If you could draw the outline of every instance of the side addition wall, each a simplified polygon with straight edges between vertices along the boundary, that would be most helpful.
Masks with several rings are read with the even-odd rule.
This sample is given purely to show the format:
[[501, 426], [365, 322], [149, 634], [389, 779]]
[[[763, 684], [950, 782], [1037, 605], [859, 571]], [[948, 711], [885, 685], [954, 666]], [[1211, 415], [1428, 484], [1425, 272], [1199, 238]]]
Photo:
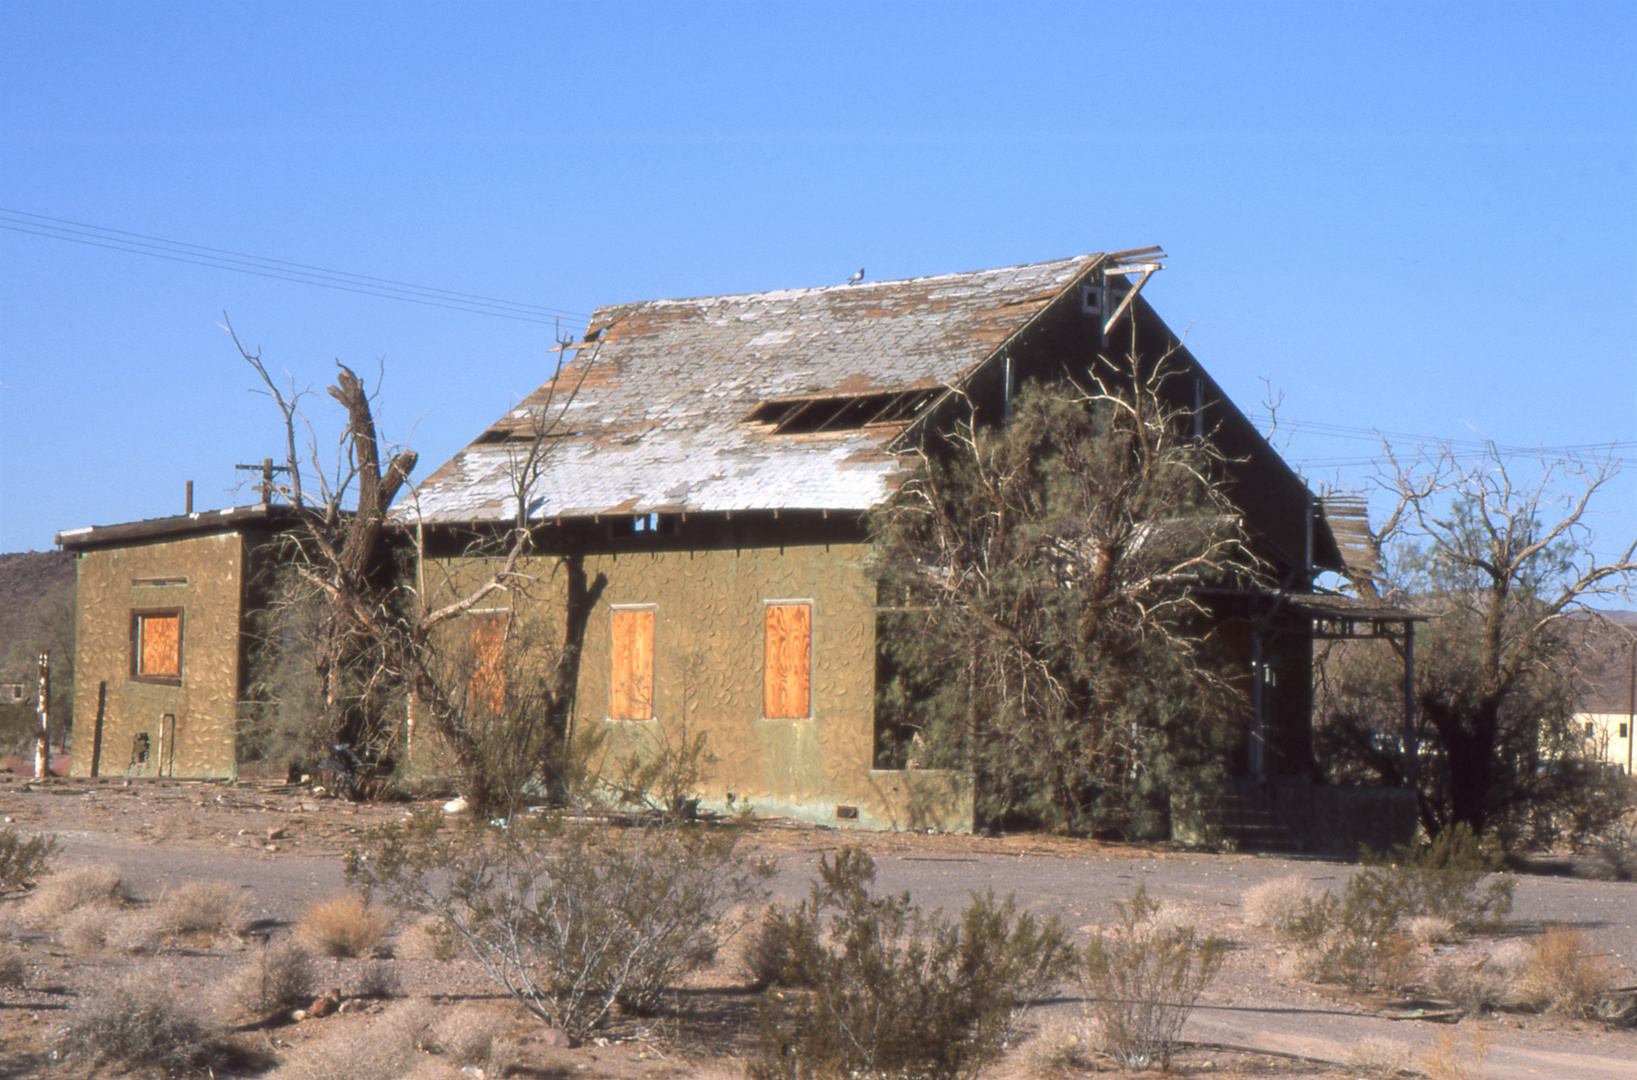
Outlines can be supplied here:
[[[237, 532], [87, 552], [78, 558], [77, 613], [76, 717], [71, 768], [74, 776], [121, 776], [232, 777], [235, 772], [235, 729], [241, 673], [241, 601], [245, 543]], [[175, 676], [142, 674], [138, 621], [151, 618], [152, 638], [175, 631], [177, 639], [150, 644], [148, 662], [166, 668], [176, 647]]]

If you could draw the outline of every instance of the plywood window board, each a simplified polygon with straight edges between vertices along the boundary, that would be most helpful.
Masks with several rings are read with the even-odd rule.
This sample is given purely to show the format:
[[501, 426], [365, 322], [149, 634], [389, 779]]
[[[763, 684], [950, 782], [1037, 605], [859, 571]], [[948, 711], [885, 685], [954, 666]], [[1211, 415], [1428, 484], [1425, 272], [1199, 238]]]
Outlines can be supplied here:
[[652, 607], [628, 608], [614, 608], [611, 613], [611, 672], [609, 718], [616, 720], [648, 720], [654, 717], [654, 652], [656, 612]]
[[468, 641], [469, 671], [467, 682], [468, 707], [476, 714], [497, 717], [503, 714], [505, 707], [506, 688], [505, 647], [509, 613], [502, 611], [476, 613], [471, 616]]
[[132, 610], [130, 635], [131, 677], [137, 681], [177, 684], [181, 681], [183, 649], [183, 612], [177, 608], [137, 609]]
[[810, 692], [812, 605], [807, 601], [768, 602], [764, 608], [765, 642], [764, 667], [764, 717], [771, 719], [802, 719], [811, 716]]

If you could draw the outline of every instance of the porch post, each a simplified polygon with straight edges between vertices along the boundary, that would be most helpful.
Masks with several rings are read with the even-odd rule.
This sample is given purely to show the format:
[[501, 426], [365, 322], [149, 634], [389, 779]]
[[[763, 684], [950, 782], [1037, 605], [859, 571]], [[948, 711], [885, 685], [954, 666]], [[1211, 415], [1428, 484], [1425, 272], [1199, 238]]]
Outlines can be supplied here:
[[1264, 711], [1263, 672], [1263, 645], [1260, 625], [1252, 624], [1252, 695], [1253, 717], [1248, 762], [1252, 775], [1259, 781], [1266, 779], [1266, 727]]
[[1406, 620], [1403, 652], [1404, 664], [1403, 704], [1404, 708], [1403, 757], [1403, 773], [1405, 785], [1413, 790], [1418, 786], [1418, 762], [1419, 754], [1416, 722], [1414, 640], [1414, 621]]

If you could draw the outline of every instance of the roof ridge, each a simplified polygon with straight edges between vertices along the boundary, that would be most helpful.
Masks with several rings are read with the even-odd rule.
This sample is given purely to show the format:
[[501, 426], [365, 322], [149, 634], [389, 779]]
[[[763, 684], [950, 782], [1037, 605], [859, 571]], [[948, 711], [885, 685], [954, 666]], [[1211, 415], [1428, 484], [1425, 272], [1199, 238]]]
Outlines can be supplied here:
[[1005, 266], [892, 279], [770, 290], [741, 293], [712, 294], [693, 297], [663, 298], [613, 303], [597, 306], [597, 314], [606, 310], [681, 305], [697, 306], [709, 302], [796, 297], [835, 291], [861, 293], [885, 287], [1002, 274], [1009, 272], [1056, 265], [1067, 267], [1077, 264], [1088, 264], [1104, 256], [1105, 252], [1091, 252], [1078, 255]]

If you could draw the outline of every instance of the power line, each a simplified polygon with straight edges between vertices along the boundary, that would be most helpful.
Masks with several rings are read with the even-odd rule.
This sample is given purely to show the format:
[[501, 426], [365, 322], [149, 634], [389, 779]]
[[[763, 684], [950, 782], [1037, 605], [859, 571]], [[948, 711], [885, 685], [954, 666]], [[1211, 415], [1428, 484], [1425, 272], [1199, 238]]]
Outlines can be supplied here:
[[313, 266], [8, 209], [0, 207], [0, 229], [245, 274], [441, 308], [548, 325], [560, 317], [589, 318], [589, 313], [514, 301]]
[[[1279, 434], [1293, 438], [1301, 436], [1371, 442], [1379, 446], [1384, 440], [1397, 443], [1420, 443], [1448, 449], [1458, 458], [1480, 457], [1492, 451], [1501, 455], [1559, 457], [1576, 456], [1609, 452], [1621, 456], [1637, 448], [1637, 439], [1622, 439], [1574, 444], [1536, 445], [1503, 444], [1484, 438], [1446, 438], [1420, 433], [1400, 432], [1279, 417]], [[1249, 414], [1248, 418], [1259, 427], [1271, 422], [1271, 418], [1263, 414]], [[1376, 455], [1368, 458], [1345, 460], [1369, 462], [1380, 457]]]

